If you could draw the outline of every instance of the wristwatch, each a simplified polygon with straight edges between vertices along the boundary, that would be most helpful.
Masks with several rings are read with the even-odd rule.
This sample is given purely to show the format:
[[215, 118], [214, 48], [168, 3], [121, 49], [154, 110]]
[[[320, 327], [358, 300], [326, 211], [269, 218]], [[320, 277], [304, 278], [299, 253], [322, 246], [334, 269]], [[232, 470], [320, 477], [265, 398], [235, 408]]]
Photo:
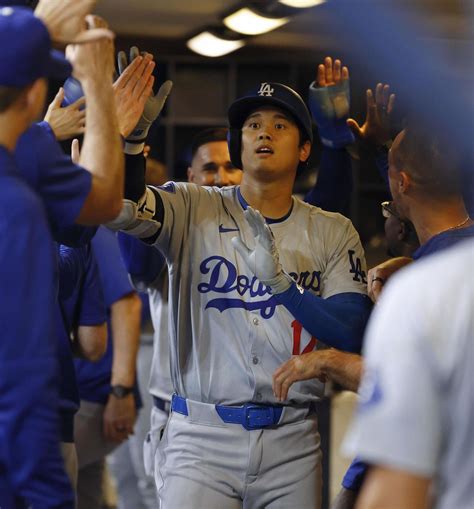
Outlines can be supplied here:
[[121, 385], [112, 385], [111, 388], [110, 394], [113, 394], [116, 398], [121, 399], [122, 399], [128, 395], [133, 392], [133, 387], [128, 387]]

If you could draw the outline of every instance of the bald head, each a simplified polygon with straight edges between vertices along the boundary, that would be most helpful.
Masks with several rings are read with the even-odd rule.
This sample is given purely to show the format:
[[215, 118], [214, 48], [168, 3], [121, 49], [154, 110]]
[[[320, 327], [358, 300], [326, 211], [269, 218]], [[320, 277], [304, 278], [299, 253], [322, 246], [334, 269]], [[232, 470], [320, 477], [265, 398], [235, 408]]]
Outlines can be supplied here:
[[461, 194], [460, 177], [460, 155], [440, 138], [426, 131], [411, 128], [407, 128], [397, 136], [392, 146], [389, 157], [389, 164], [392, 172], [405, 172], [410, 178], [411, 182], [417, 193], [440, 199], [444, 197], [449, 198]]

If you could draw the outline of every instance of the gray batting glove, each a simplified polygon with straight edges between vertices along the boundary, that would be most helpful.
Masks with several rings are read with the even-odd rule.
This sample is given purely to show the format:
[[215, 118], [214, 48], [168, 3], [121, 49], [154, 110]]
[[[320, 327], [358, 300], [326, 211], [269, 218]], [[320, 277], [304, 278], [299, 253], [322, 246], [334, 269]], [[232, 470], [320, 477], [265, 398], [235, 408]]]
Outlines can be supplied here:
[[232, 238], [232, 243], [234, 247], [244, 260], [247, 266], [262, 283], [270, 287], [275, 294], [281, 293], [287, 290], [291, 285], [293, 281], [291, 277], [284, 272], [279, 261], [279, 254], [275, 244], [273, 233], [260, 212], [248, 207], [244, 212], [244, 216], [250, 226], [255, 239], [255, 247], [252, 251], [239, 237]]
[[[145, 104], [144, 110], [141, 117], [131, 134], [127, 137], [127, 141], [130, 141], [136, 143], [144, 142], [148, 134], [150, 128], [154, 121], [158, 118], [171, 91], [173, 85], [172, 81], [168, 80], [162, 84], [156, 95], [151, 94]], [[129, 61], [125, 52], [121, 50], [118, 54], [118, 62], [119, 74], [121, 75], [126, 68], [140, 53], [138, 47], [134, 46], [130, 49]]]

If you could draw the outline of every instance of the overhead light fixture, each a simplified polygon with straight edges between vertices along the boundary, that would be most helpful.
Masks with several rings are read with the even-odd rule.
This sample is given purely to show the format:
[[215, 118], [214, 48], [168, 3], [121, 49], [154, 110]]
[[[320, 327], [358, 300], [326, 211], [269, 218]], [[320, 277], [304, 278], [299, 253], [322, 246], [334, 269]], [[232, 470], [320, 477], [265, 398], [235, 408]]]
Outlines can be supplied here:
[[229, 15], [223, 19], [224, 24], [230, 29], [236, 32], [247, 35], [259, 35], [271, 31], [284, 25], [290, 21], [290, 19], [286, 17], [268, 17], [258, 13], [252, 9], [247, 7], [244, 7]]
[[297, 8], [306, 8], [315, 6], [326, 2], [326, 0], [279, 0], [279, 3], [283, 4], [290, 7]]
[[244, 46], [245, 44], [244, 40], [232, 40], [223, 38], [209, 30], [206, 30], [191, 38], [187, 42], [187, 47], [193, 51], [204, 56], [211, 57], [219, 57], [232, 52]]

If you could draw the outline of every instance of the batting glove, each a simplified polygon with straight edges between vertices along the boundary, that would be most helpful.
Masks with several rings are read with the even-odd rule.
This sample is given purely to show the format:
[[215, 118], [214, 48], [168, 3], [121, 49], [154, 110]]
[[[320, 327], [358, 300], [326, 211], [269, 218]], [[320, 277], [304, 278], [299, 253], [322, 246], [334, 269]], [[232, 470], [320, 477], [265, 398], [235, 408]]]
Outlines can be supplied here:
[[337, 84], [323, 87], [317, 87], [313, 82], [309, 89], [309, 106], [314, 119], [317, 125], [322, 143], [329, 148], [341, 148], [354, 142], [355, 138], [351, 130], [346, 123], [349, 115], [350, 105], [350, 97], [349, 78]]
[[[151, 94], [146, 103], [141, 117], [131, 134], [126, 138], [126, 143], [138, 145], [144, 144], [150, 128], [160, 114], [171, 91], [173, 85], [172, 81], [168, 80], [160, 87], [156, 95]], [[138, 47], [134, 46], [130, 50], [129, 61], [125, 52], [121, 50], [118, 54], [118, 63], [119, 75], [121, 75], [127, 67], [140, 53]]]
[[248, 207], [244, 212], [245, 218], [250, 226], [255, 239], [255, 247], [253, 250], [248, 248], [246, 244], [238, 237], [232, 238], [232, 243], [234, 247], [244, 260], [248, 267], [261, 282], [272, 289], [273, 293], [278, 294], [287, 290], [291, 285], [293, 281], [291, 277], [283, 271], [282, 267], [279, 261], [279, 256], [272, 231], [266, 223], [264, 218], [260, 212]]

